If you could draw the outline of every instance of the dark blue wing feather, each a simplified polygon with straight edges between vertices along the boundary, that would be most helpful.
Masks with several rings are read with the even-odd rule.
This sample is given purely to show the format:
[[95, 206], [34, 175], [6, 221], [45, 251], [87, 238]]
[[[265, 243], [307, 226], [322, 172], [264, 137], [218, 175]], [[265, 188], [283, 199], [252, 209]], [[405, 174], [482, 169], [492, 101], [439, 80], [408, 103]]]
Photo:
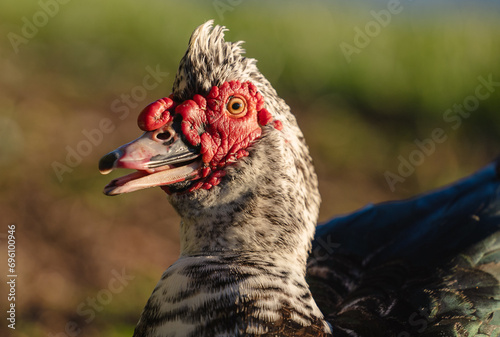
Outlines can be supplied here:
[[308, 275], [313, 293], [318, 303], [337, 333], [354, 336], [462, 336], [479, 334], [490, 335], [500, 334], [500, 327], [495, 326], [494, 312], [500, 308], [500, 233], [500, 185], [497, 162], [473, 175], [447, 187], [407, 200], [371, 205], [351, 214], [333, 219], [322, 225], [318, 226], [308, 265]]

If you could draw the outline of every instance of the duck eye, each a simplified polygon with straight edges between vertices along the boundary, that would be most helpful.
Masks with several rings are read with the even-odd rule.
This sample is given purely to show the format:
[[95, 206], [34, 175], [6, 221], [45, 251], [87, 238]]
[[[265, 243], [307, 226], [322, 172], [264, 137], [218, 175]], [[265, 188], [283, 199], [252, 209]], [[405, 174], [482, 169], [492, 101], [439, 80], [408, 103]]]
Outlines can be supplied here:
[[243, 117], [246, 111], [246, 103], [243, 98], [237, 97], [230, 97], [226, 106], [227, 111], [234, 117]]

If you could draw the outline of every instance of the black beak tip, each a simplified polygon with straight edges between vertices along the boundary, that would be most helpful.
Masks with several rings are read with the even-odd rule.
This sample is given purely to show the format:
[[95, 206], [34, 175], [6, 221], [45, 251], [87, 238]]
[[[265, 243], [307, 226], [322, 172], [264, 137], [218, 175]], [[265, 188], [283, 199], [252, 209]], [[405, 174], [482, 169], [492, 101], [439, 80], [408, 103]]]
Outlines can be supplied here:
[[99, 162], [99, 171], [104, 174], [111, 172], [117, 159], [119, 159], [120, 155], [119, 151], [112, 151], [101, 158]]

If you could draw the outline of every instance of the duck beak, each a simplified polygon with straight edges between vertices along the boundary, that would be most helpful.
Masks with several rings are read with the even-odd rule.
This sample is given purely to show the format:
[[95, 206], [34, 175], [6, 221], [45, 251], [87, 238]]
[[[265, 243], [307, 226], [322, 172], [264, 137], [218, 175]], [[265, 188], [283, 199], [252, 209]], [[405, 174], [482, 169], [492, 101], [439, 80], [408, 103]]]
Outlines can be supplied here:
[[113, 180], [104, 188], [104, 195], [117, 195], [151, 187], [168, 185], [184, 181], [199, 178], [202, 164], [199, 151], [191, 146], [187, 145], [174, 130], [171, 123], [159, 129], [146, 132], [139, 138], [103, 156], [99, 162], [99, 169], [102, 174], [107, 174], [118, 168], [134, 169], [138, 171]]

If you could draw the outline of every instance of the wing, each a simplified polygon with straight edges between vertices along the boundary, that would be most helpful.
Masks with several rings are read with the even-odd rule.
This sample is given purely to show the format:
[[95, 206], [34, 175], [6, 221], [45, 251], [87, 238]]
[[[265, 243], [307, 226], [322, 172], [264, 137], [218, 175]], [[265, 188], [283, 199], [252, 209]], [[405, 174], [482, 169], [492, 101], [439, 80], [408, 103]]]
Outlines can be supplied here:
[[494, 314], [500, 307], [500, 184], [498, 163], [494, 163], [473, 175], [442, 189], [407, 200], [370, 205], [352, 214], [334, 219], [318, 227], [308, 264], [308, 279], [314, 297], [334, 330], [334, 336], [476, 336], [500, 336], [500, 314]]

